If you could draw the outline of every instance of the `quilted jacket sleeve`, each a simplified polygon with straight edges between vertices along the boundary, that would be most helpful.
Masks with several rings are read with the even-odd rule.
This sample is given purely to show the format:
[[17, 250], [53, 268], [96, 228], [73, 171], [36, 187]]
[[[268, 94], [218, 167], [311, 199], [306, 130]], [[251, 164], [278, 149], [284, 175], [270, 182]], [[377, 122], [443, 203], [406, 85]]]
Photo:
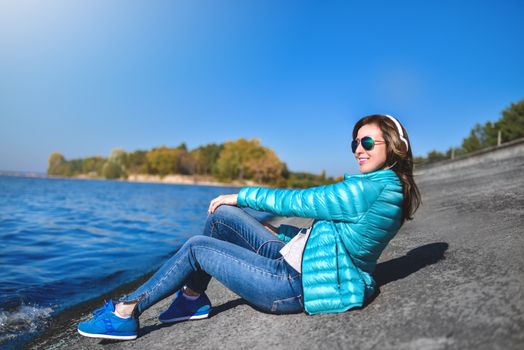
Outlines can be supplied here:
[[243, 187], [238, 194], [238, 205], [251, 208], [270, 212], [282, 216], [295, 216], [326, 220], [333, 220], [355, 222], [365, 213], [382, 192], [384, 185], [378, 182], [367, 180], [360, 177], [351, 178], [335, 184], [310, 188], [301, 190], [275, 189], [256, 187]]

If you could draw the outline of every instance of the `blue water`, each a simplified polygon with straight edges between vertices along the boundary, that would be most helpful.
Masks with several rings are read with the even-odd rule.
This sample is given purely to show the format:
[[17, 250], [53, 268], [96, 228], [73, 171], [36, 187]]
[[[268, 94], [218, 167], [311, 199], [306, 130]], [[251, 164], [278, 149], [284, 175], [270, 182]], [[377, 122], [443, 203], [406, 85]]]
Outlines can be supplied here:
[[208, 202], [219, 194], [238, 192], [233, 188], [198, 186], [131, 183], [126, 182], [46, 179], [14, 177], [0, 177], [0, 346], [26, 339], [42, 330], [52, 317], [65, 309], [102, 295], [125, 283], [131, 282], [154, 270], [189, 237], [201, 233], [207, 214]]

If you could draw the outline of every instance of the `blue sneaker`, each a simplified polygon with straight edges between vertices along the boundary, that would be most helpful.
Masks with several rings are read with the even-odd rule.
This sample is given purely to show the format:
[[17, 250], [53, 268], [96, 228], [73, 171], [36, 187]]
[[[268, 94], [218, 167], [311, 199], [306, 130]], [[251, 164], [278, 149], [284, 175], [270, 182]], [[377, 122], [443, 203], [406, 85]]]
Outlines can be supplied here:
[[205, 293], [202, 293], [197, 299], [193, 301], [186, 298], [182, 295], [183, 293], [181, 289], [175, 293], [175, 298], [167, 310], [160, 314], [159, 319], [161, 323], [168, 323], [186, 320], [190, 320], [203, 319], [208, 317], [211, 310], [211, 302]]
[[98, 309], [93, 312], [93, 316], [90, 320], [79, 323], [78, 328], [78, 332], [82, 335], [87, 337], [111, 339], [132, 340], [137, 338], [137, 332], [139, 327], [137, 319], [132, 317], [124, 318], [119, 317], [114, 314], [115, 308], [113, 301], [109, 299], [102, 308]]

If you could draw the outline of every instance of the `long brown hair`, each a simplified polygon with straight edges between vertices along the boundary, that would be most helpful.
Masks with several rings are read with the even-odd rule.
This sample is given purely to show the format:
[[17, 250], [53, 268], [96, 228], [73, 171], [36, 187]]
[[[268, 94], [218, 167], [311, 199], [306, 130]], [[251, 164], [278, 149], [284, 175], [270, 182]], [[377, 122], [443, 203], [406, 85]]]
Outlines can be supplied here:
[[376, 124], [381, 129], [386, 145], [386, 150], [387, 154], [386, 161], [386, 166], [391, 168], [397, 175], [402, 183], [404, 197], [403, 204], [403, 212], [402, 225], [407, 220], [412, 220], [414, 214], [421, 203], [421, 196], [413, 177], [413, 159], [410, 141], [407, 132], [401, 124], [403, 134], [409, 146], [407, 150], [405, 144], [401, 139], [397, 127], [393, 121], [384, 115], [377, 114], [364, 117], [357, 122], [353, 129], [353, 139], [356, 139], [359, 130], [363, 125], [370, 124]]

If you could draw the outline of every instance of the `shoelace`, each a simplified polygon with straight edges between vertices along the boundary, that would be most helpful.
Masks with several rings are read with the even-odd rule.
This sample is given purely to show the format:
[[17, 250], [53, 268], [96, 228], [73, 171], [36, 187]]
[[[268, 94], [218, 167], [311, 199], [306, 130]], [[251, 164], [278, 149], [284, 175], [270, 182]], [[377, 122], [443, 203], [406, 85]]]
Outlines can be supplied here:
[[104, 305], [100, 308], [93, 311], [93, 316], [96, 317], [100, 316], [101, 315], [108, 309], [111, 304], [111, 300], [107, 300], [109, 301], [104, 301]]

